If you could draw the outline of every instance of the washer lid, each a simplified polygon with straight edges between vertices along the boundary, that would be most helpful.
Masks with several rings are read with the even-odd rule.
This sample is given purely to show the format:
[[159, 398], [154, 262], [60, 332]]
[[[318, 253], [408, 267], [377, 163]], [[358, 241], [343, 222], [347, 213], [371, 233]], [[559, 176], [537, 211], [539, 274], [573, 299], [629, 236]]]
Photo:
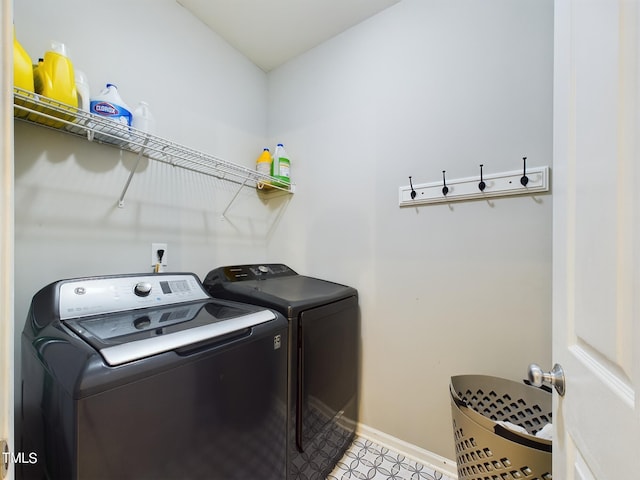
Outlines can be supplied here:
[[247, 332], [254, 326], [274, 320], [277, 316], [271, 311], [213, 301], [179, 304], [166, 307], [140, 309], [114, 314], [80, 318], [62, 321], [71, 329], [100, 353], [108, 365], [115, 366], [161, 353], [187, 347], [221, 338], [231, 334]]

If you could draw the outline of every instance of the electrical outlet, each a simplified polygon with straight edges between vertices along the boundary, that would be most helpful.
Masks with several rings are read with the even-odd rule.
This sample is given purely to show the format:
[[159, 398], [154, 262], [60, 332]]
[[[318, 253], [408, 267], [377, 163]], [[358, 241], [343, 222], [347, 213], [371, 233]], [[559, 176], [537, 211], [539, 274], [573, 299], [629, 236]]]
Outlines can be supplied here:
[[[151, 248], [151, 266], [154, 267], [159, 263], [161, 263], [161, 267], [165, 268], [168, 264], [168, 251], [166, 243], [152, 243]], [[164, 253], [162, 255], [162, 260], [160, 261], [158, 253], [161, 249]]]

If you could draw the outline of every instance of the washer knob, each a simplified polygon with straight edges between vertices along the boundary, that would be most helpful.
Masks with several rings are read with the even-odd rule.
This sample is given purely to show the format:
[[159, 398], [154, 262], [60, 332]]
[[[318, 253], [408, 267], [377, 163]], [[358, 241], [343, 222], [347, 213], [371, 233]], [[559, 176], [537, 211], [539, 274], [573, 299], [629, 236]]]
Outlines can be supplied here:
[[268, 273], [269, 270], [268, 267], [264, 266], [265, 265], [262, 265], [258, 266], [258, 269], [261, 274], [265, 274]]
[[152, 287], [151, 283], [147, 282], [140, 282], [135, 285], [134, 290], [135, 295], [139, 296], [140, 297], [145, 297], [149, 295], [152, 289]]

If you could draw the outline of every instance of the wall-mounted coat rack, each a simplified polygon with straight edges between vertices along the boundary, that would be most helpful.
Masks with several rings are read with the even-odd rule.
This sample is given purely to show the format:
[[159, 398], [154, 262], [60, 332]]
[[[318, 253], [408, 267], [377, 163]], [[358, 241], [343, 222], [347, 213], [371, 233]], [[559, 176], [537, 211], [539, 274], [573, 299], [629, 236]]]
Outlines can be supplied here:
[[524, 170], [504, 172], [493, 174], [484, 174], [483, 169], [484, 165], [480, 165], [480, 170], [478, 176], [450, 180], [446, 176], [446, 171], [442, 171], [442, 181], [419, 184], [414, 184], [409, 176], [409, 185], [399, 187], [399, 207], [479, 199], [486, 199], [504, 196], [523, 195], [549, 191], [549, 166], [526, 169], [526, 159], [524, 159]]

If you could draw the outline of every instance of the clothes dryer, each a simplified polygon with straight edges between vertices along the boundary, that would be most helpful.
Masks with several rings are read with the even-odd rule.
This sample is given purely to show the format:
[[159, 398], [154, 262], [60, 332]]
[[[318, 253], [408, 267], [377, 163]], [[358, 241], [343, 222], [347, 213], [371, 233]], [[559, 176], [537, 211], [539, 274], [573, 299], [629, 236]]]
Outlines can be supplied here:
[[280, 264], [221, 266], [209, 272], [203, 283], [211, 295], [277, 310], [288, 318], [289, 330], [288, 425], [288, 478], [325, 478], [330, 473], [353, 439], [358, 418], [359, 349], [360, 339], [358, 296], [356, 289], [326, 280], [300, 275], [286, 265]]

